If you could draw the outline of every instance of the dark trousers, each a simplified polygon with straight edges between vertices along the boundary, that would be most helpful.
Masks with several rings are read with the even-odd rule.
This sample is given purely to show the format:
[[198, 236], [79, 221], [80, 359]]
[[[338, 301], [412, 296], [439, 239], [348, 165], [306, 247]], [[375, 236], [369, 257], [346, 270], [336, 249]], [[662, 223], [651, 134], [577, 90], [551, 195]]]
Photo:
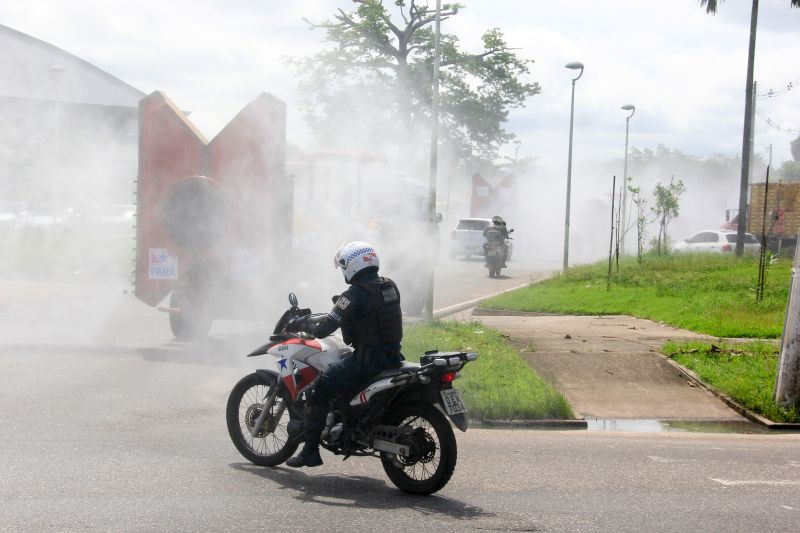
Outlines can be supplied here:
[[[508, 253], [508, 245], [504, 242], [502, 243], [495, 243], [498, 247], [502, 256], [503, 262], [504, 263], [506, 262]], [[489, 261], [488, 254], [488, 242], [483, 245], [484, 256], [487, 262]]]
[[305, 433], [305, 440], [308, 445], [315, 446], [319, 444], [320, 435], [324, 427], [330, 400], [336, 396], [353, 396], [361, 390], [370, 380], [374, 376], [383, 371], [400, 365], [403, 359], [399, 351], [393, 352], [374, 352], [369, 356], [364, 356], [362, 349], [357, 349], [355, 354], [336, 362], [328, 367], [320, 378], [306, 412]]

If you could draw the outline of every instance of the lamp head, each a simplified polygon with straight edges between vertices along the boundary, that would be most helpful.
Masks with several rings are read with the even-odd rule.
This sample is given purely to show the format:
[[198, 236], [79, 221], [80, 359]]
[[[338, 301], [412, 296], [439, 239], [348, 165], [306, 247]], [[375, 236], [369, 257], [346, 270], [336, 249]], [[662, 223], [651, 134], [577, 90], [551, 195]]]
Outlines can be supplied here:
[[633, 116], [635, 112], [635, 106], [631, 104], [626, 104], [622, 106], [621, 107], [622, 110], [630, 111], [630, 115], [626, 118], [629, 118]]
[[567, 63], [565, 66], [566, 68], [575, 70], [579, 70], [578, 77], [574, 78], [572, 83], [574, 88], [575, 81], [576, 81], [581, 77], [583, 73], [584, 67], [583, 63], [579, 62], [570, 62], [572, 63]]

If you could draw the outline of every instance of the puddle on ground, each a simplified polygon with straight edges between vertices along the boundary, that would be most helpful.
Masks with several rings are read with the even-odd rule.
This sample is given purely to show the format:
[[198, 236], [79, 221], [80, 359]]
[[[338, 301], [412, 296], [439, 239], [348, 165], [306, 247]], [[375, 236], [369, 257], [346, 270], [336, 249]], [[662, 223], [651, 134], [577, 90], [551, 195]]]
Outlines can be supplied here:
[[652, 432], [692, 432], [715, 433], [769, 433], [770, 430], [760, 425], [747, 421], [680, 421], [645, 419], [587, 419], [587, 430], [592, 431]]

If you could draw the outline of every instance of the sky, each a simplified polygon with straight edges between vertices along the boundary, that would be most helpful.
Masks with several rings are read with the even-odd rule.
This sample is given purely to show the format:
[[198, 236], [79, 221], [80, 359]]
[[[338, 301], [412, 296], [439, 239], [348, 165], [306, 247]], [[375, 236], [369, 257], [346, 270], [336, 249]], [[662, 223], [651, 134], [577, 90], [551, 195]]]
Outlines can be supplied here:
[[[656, 149], [660, 144], [698, 158], [741, 154], [750, 5], [748, 0], [724, 0], [716, 16], [707, 15], [697, 0], [464, 0], [465, 8], [442, 24], [442, 31], [457, 35], [465, 51], [479, 51], [482, 32], [497, 26], [520, 57], [533, 61], [527, 81], [540, 83], [542, 93], [529, 98], [524, 108], [512, 110], [506, 127], [520, 142], [503, 147], [501, 157], [535, 157], [536, 179], [514, 198], [515, 206], [506, 213], [516, 220], [516, 244], [539, 257], [560, 263], [568, 157], [571, 85], [575, 72], [564, 65], [578, 60], [586, 66], [575, 86], [571, 245], [575, 259], [592, 260], [606, 253], [607, 239], [596, 232], [607, 224], [605, 212], [611, 203], [609, 163], [620, 166], [616, 176], [622, 176], [627, 112], [619, 108], [627, 103], [637, 107], [628, 124], [630, 149]], [[141, 0], [136, 3], [119, 0], [33, 0], [0, 3], [0, 23], [59, 47], [91, 63], [148, 94], [160, 89], [180, 108], [191, 112], [190, 119], [209, 140], [246, 105], [264, 90], [287, 103], [287, 142], [313, 151], [313, 137], [300, 112], [295, 70], [284, 59], [311, 55], [328, 45], [323, 31], [311, 28], [303, 19], [319, 22], [354, 5], [348, 0], [170, 0]], [[756, 108], [754, 151], [768, 161], [771, 146], [774, 167], [791, 158], [789, 143], [800, 135], [800, 89], [788, 90], [800, 84], [799, 42], [800, 10], [790, 8], [789, 0], [760, 0], [755, 76], [759, 96]], [[738, 206], [738, 172], [701, 187], [695, 182], [686, 193], [685, 208], [675, 224], [675, 237], [680, 240], [702, 229], [719, 227], [726, 209]], [[448, 184], [446, 217], [451, 228], [456, 217], [469, 216], [468, 194], [450, 195]], [[651, 181], [671, 179], [666, 168], [662, 175], [646, 177]]]
[[[566, 168], [572, 71], [563, 67], [570, 61], [583, 61], [586, 70], [575, 85], [574, 161], [606, 161], [623, 157], [626, 113], [619, 108], [625, 103], [637, 106], [629, 128], [630, 146], [642, 149], [665, 145], [702, 158], [717, 154], [735, 155], [741, 152], [750, 1], [738, 0], [722, 2], [717, 16], [708, 16], [695, 0], [467, 0], [460, 14], [444, 22], [442, 31], [457, 34], [466, 50], [478, 50], [480, 34], [490, 27], [499, 27], [520, 56], [534, 60], [529, 79], [541, 83], [542, 93], [530, 98], [525, 108], [512, 111], [507, 127], [520, 139], [519, 155], [537, 157], [539, 164], [552, 169]], [[3, 2], [0, 9], [2, 23], [73, 53], [147, 93], [161, 89], [183, 109], [192, 110], [192, 120], [209, 139], [262, 90], [273, 94], [288, 104], [288, 141], [302, 146], [312, 139], [298, 108], [295, 73], [281, 58], [311, 54], [325, 46], [322, 30], [310, 30], [302, 17], [321, 22], [338, 8], [349, 9], [353, 3], [346, 0], [299, 0], [288, 2], [269, 0], [142, 0], [136, 3], [118, 0], [30, 0], [26, 2]], [[774, 164], [791, 158], [788, 143], [800, 134], [800, 90], [786, 91], [787, 84], [800, 85], [799, 41], [800, 9], [790, 9], [788, 0], [761, 0], [760, 5], [755, 77], [758, 94], [782, 93], [758, 100], [755, 149], [766, 157], [771, 144]], [[767, 120], [793, 131], [788, 133], [768, 124]], [[507, 146], [504, 154], [513, 156], [516, 145]]]

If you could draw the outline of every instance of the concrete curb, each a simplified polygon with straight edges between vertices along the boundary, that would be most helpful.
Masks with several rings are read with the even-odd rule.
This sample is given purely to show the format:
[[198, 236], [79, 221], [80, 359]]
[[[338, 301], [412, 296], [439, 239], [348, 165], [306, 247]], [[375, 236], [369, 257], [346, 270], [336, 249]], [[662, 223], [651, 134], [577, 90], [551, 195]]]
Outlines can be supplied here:
[[536, 317], [543, 316], [559, 316], [555, 313], [533, 312], [507, 310], [487, 308], [475, 307], [472, 314], [474, 316], [532, 316]]
[[494, 429], [543, 429], [574, 430], [584, 430], [588, 429], [588, 424], [585, 419], [565, 420], [541, 419], [543, 420], [478, 420], [474, 421], [474, 425], [481, 428]]
[[[543, 420], [475, 420], [470, 422], [478, 428], [499, 429], [557, 429], [584, 430], [588, 429], [588, 423], [585, 419], [565, 420], [541, 419]], [[434, 311], [433, 318], [441, 319], [467, 309], [474, 307], [473, 315], [490, 314], [495, 310], [499, 314], [511, 314], [512, 312], [480, 308], [476, 307], [483, 300], [502, 294], [527, 287], [543, 279], [533, 280], [517, 286], [483, 297], [474, 299]], [[487, 313], [474, 313], [479, 309]], [[519, 313], [527, 315], [531, 313]]]
[[478, 298], [436, 310], [433, 313], [433, 317], [437, 319], [443, 318], [467, 309], [471, 307], [475, 307], [481, 302], [486, 299], [506, 293], [524, 288], [541, 281], [547, 278], [540, 278], [542, 279], [532, 280], [520, 285], [503, 290], [496, 293]]
[[783, 430], [800, 431], [800, 423], [786, 423], [774, 422], [737, 403], [736, 401], [703, 382], [694, 372], [684, 367], [667, 356], [659, 353], [665, 360], [688, 379], [696, 385], [706, 390], [718, 398], [731, 408], [749, 420], [753, 422], [764, 426], [770, 430]]

